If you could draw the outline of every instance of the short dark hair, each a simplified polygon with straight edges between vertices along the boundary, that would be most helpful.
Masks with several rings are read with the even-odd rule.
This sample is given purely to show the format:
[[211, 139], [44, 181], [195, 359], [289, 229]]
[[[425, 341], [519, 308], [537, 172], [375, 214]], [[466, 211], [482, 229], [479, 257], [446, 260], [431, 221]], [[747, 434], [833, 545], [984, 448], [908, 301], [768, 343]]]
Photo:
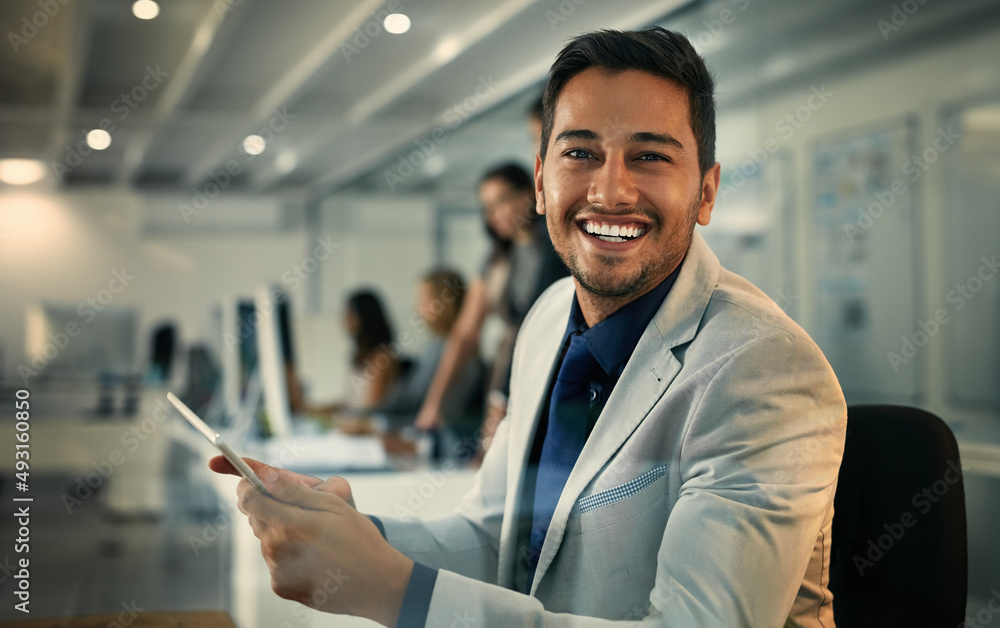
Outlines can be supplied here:
[[697, 53], [686, 37], [658, 26], [640, 31], [601, 30], [578, 36], [563, 48], [550, 69], [550, 77], [543, 96], [542, 132], [540, 154], [544, 161], [552, 129], [556, 102], [563, 88], [573, 77], [587, 69], [594, 67], [616, 72], [639, 70], [673, 81], [687, 91], [692, 130], [697, 142], [700, 172], [703, 176], [715, 164], [715, 120], [714, 81], [703, 59]]

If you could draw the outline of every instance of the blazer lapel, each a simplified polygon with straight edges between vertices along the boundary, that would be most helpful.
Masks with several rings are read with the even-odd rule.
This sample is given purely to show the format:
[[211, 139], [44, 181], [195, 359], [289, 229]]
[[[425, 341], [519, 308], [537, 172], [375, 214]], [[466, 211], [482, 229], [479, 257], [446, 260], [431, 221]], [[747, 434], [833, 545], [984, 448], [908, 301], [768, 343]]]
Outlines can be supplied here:
[[[499, 553], [498, 584], [509, 588], [513, 586], [517, 538], [517, 516], [523, 492], [523, 482], [532, 444], [561, 342], [568, 320], [574, 292], [572, 280], [566, 280], [566, 289], [544, 304], [544, 309], [533, 313], [532, 324], [523, 326], [518, 338], [519, 352], [514, 356], [518, 370], [516, 384], [512, 381], [511, 408], [517, 415], [510, 414], [503, 420], [511, 420], [508, 452], [507, 487]], [[530, 351], [530, 359], [517, 360], [520, 352]]]
[[532, 596], [559, 549], [569, 515], [580, 495], [642, 422], [683, 366], [673, 354], [673, 348], [693, 340], [722, 270], [719, 261], [696, 231], [674, 286], [641, 337], [567, 481], [549, 526], [531, 588]]

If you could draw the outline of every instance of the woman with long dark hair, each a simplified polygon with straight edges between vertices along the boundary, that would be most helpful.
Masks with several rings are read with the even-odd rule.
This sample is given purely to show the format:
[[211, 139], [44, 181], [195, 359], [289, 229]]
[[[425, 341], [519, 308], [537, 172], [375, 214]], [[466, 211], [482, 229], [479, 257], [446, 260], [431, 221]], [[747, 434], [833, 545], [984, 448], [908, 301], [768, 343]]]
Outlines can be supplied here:
[[351, 361], [352, 369], [348, 389], [347, 407], [354, 409], [367, 409], [377, 406], [384, 398], [396, 379], [399, 369], [398, 359], [391, 350], [393, 331], [380, 299], [373, 290], [363, 289], [351, 294], [346, 302], [345, 325], [354, 345]]

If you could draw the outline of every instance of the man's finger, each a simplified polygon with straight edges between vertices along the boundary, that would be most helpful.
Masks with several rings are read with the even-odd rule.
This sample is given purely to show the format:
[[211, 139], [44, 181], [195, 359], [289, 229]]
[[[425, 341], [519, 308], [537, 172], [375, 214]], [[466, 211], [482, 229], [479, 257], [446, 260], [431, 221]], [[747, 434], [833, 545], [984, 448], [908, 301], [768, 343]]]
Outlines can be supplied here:
[[347, 504], [344, 499], [331, 493], [313, 489], [323, 481], [316, 478], [311, 478], [312, 482], [307, 484], [299, 480], [307, 476], [291, 473], [265, 465], [261, 465], [262, 469], [258, 474], [274, 500], [306, 509], [336, 512]]
[[[288, 480], [311, 488], [319, 484], [324, 480], [310, 476], [296, 473], [288, 470], [276, 468], [251, 458], [244, 457], [243, 459], [259, 477], [263, 477], [269, 471], [274, 471]], [[240, 475], [239, 471], [225, 457], [220, 455], [212, 458], [209, 462], [209, 468], [213, 471], [221, 474]]]

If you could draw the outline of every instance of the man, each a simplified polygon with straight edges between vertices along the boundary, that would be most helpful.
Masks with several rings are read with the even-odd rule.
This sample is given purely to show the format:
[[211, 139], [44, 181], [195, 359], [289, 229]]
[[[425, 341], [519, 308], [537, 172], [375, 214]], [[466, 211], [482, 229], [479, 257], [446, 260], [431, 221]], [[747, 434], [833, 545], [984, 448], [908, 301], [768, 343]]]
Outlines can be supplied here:
[[[759, 290], [721, 267], [693, 226], [708, 224], [719, 184], [720, 167], [714, 160], [713, 80], [685, 38], [660, 28], [635, 33], [601, 32], [576, 37], [557, 57], [545, 95], [543, 137], [535, 175], [539, 211], [545, 214], [552, 241], [573, 274], [544, 293], [524, 323], [515, 353], [509, 409], [471, 491], [453, 516], [436, 522], [369, 520], [352, 509], [349, 488], [337, 477], [324, 483], [260, 466], [276, 499], [264, 497], [241, 481], [240, 504], [260, 538], [277, 593], [328, 610], [367, 615], [387, 625], [451, 626], [474, 622], [483, 626], [604, 626], [628, 619], [645, 626], [833, 626], [831, 595], [826, 587], [833, 499], [846, 425], [846, 407], [834, 374], [813, 341]], [[350, 575], [343, 591], [320, 606], [311, 596], [333, 565]]]

